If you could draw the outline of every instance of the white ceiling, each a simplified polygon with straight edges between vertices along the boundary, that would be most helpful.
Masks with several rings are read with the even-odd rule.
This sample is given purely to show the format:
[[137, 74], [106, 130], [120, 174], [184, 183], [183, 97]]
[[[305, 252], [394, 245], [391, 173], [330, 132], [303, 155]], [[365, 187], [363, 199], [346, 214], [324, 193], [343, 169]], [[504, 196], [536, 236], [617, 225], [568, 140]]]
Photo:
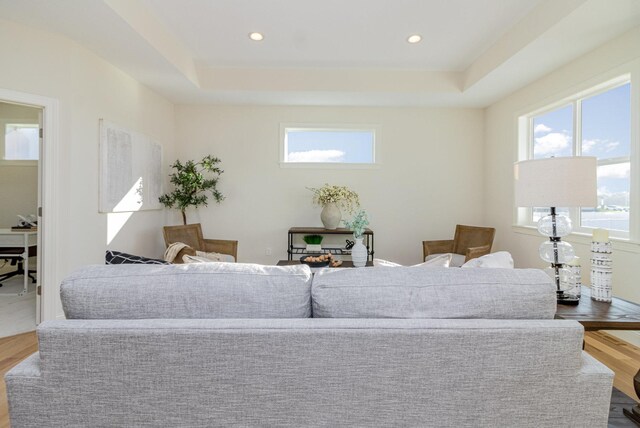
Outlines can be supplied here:
[[[371, 68], [445, 70], [462, 71], [511, 27], [528, 13], [541, 0], [281, 0], [271, 1], [245, 0], [189, 1], [190, 8], [175, 0], [143, 0], [144, 5], [191, 51], [199, 64], [210, 67], [284, 67]], [[261, 43], [252, 42], [247, 36], [250, 31], [261, 31], [266, 37]], [[413, 45], [406, 42], [407, 36], [418, 33], [423, 36], [423, 42]]]
[[[65, 35], [85, 46], [143, 83], [177, 103], [399, 106], [485, 106], [640, 24], [640, 0], [175, 0], [0, 0], [0, 17]], [[406, 37], [414, 33], [422, 34], [424, 40], [416, 45], [407, 44]], [[264, 32], [265, 40], [253, 43], [247, 36], [252, 31]]]

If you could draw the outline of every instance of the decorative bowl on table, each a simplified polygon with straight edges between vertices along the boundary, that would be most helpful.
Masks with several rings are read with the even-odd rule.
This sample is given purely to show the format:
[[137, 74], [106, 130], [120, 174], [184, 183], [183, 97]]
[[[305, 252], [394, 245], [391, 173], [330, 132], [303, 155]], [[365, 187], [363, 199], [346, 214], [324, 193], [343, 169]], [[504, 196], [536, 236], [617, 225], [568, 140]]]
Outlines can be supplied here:
[[307, 265], [312, 268], [327, 267], [331, 262], [333, 258], [322, 256], [304, 256], [300, 258], [300, 262]]

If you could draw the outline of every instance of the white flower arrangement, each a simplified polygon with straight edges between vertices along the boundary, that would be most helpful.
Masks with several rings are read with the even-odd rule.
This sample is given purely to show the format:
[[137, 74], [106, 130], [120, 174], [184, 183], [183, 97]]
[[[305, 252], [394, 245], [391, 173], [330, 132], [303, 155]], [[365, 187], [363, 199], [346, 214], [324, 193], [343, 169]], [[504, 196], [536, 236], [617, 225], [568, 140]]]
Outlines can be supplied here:
[[358, 239], [363, 237], [365, 229], [369, 224], [366, 212], [363, 210], [359, 210], [356, 214], [351, 221], [344, 221], [345, 227], [353, 231], [354, 238]]
[[314, 193], [313, 198], [313, 202], [319, 205], [323, 206], [329, 203], [334, 203], [349, 213], [351, 213], [360, 206], [359, 195], [345, 186], [330, 185], [325, 183], [324, 187], [316, 188], [307, 188]]

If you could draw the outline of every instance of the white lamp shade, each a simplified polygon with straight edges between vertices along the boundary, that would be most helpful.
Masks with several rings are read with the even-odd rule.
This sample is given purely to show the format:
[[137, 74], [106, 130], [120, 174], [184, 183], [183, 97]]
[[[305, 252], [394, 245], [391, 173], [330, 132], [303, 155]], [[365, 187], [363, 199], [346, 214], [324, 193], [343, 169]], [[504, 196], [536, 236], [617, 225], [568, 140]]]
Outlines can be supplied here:
[[551, 158], [521, 161], [514, 164], [515, 192], [515, 205], [521, 207], [597, 207], [597, 159], [593, 157], [555, 157]]

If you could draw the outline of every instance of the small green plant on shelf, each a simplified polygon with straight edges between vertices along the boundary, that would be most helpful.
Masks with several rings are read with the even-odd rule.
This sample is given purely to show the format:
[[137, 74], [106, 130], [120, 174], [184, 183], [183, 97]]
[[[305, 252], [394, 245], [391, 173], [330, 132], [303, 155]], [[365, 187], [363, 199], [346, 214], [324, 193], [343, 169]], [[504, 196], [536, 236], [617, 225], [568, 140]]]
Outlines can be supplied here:
[[304, 235], [303, 240], [306, 244], [311, 245], [319, 245], [322, 243], [323, 237], [324, 236], [318, 235]]
[[306, 249], [306, 251], [311, 252], [321, 252], [322, 248], [321, 243], [323, 239], [323, 235], [306, 235], [303, 237], [303, 241], [307, 244]]

